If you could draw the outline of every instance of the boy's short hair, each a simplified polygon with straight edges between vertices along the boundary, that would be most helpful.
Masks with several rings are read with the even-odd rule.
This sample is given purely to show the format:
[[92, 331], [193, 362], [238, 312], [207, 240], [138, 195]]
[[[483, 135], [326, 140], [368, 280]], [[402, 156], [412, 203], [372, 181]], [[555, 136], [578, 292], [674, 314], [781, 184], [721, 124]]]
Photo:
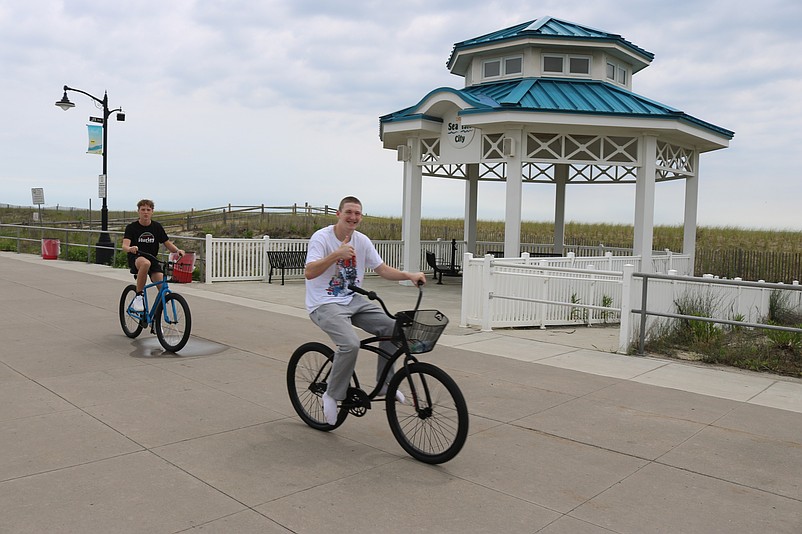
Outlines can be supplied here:
[[357, 198], [353, 196], [345, 196], [340, 202], [338, 209], [338, 211], [342, 211], [343, 207], [346, 203], [353, 203], [357, 204], [361, 207], [363, 206], [362, 205], [361, 201]]
[[148, 199], [141, 199], [137, 204], [137, 209], [141, 208], [144, 204], [148, 206], [152, 209], [154, 209], [154, 203], [152, 200]]

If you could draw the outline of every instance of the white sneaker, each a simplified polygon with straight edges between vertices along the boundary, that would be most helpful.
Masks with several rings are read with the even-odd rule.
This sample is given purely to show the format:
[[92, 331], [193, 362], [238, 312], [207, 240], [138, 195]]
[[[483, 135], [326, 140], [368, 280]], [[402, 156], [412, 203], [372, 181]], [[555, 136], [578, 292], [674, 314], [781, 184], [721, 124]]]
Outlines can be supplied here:
[[[405, 404], [405, 397], [403, 393], [399, 390], [397, 389], [395, 393], [395, 397], [397, 402], [401, 404]], [[383, 396], [386, 395], [387, 391], [387, 385], [385, 385], [379, 392], [379, 396]]]
[[334, 426], [337, 422], [338, 411], [337, 406], [337, 401], [331, 397], [325, 392], [322, 397], [323, 407], [323, 411], [327, 424]]
[[142, 295], [136, 295], [136, 296], [132, 302], [131, 307], [135, 312], [143, 312], [144, 310], [144, 300]]

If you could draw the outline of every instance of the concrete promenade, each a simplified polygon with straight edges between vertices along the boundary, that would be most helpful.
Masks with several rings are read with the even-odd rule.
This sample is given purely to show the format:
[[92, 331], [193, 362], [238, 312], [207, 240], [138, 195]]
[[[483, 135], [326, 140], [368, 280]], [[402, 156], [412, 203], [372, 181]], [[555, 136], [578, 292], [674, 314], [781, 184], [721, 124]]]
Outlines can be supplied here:
[[[294, 348], [309, 340], [328, 341], [304, 312], [302, 281], [174, 285], [190, 304], [193, 320], [191, 341], [179, 355], [164, 353], [154, 335], [144, 331], [135, 341], [124, 336], [118, 321], [118, 297], [131, 275], [108, 267], [0, 252], [0, 533], [374, 533], [777, 533], [800, 534], [802, 525], [802, 380], [660, 359], [613, 354], [617, 329], [576, 327], [545, 330], [502, 330], [486, 333], [459, 327], [459, 279], [444, 279], [444, 285], [426, 284], [423, 307], [443, 310], [452, 320], [437, 349], [422, 358], [449, 371], [466, 396], [472, 427], [465, 447], [454, 460], [439, 466], [424, 465], [407, 456], [394, 440], [380, 405], [361, 418], [350, 417], [339, 430], [325, 434], [305, 426], [293, 411], [286, 393], [286, 363]], [[364, 285], [384, 296], [393, 310], [412, 308], [417, 290], [372, 278]], [[363, 355], [357, 372], [367, 383], [373, 375], [375, 358]]]

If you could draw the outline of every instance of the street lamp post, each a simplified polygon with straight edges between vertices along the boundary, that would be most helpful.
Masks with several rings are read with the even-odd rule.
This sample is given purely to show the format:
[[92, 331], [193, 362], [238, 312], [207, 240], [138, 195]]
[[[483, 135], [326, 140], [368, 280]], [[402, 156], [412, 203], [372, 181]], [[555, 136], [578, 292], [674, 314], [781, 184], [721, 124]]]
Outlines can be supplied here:
[[[76, 106], [70, 101], [67, 95], [67, 91], [71, 91], [83, 94], [89, 97], [102, 106], [103, 113], [102, 168], [102, 175], [107, 187], [107, 157], [108, 119], [112, 113], [117, 112], [117, 121], [125, 121], [125, 115], [120, 107], [109, 111], [107, 91], [101, 99], [96, 97], [84, 91], [66, 86], [63, 87], [64, 93], [62, 99], [54, 104], [65, 111]], [[96, 245], [96, 263], [101, 264], [110, 264], [114, 253], [114, 245], [108, 232], [108, 216], [107, 195], [105, 190], [102, 198], [101, 221], [101, 232], [100, 237]]]

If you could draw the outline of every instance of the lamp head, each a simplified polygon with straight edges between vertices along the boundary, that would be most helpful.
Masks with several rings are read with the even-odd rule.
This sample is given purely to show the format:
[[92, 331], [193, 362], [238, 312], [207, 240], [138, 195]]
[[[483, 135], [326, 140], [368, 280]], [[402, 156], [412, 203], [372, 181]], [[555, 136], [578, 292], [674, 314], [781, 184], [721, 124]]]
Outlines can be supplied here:
[[66, 90], [65, 89], [63, 96], [61, 100], [56, 102], [55, 105], [66, 111], [71, 108], [76, 106], [68, 98]]

